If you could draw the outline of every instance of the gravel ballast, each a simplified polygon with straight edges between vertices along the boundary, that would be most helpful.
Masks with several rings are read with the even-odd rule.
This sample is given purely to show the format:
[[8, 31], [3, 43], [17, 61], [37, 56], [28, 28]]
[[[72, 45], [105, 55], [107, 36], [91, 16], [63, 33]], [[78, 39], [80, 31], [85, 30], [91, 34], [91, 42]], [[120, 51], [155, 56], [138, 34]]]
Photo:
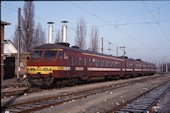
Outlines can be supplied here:
[[[92, 113], [104, 113], [114, 107], [129, 100], [129, 99], [133, 98], [137, 96], [141, 93], [145, 92], [152, 88], [157, 86], [162, 83], [168, 80], [170, 81], [170, 76], [163, 76], [161, 77], [158, 76], [160, 75], [155, 75], [153, 76], [148, 76], [149, 79], [151, 77], [160, 77], [152, 80], [151, 80], [138, 83], [137, 84], [119, 88], [114, 90], [106, 91], [102, 93], [94, 94], [90, 96], [76, 100], [73, 99], [72, 101], [66, 102], [63, 104], [55, 106], [51, 106], [50, 108], [43, 109], [39, 111], [36, 111], [36, 113], [44, 113], [49, 112], [49, 113], [53, 112], [64, 113], [81, 113], [85, 112]], [[81, 91], [89, 89], [96, 88], [104, 86], [110, 86], [114, 87], [117, 85], [116, 84], [142, 79], [147, 77], [138, 77], [140, 78], [127, 79], [125, 80], [111, 81], [96, 83], [87, 84], [83, 85], [68, 87], [59, 89], [45, 90], [41, 92], [30, 94], [24, 94], [24, 95], [17, 98], [16, 97], [14, 102], [13, 103], [27, 102], [25, 101], [35, 100], [52, 96], [57, 95], [61, 95], [79, 91]], [[9, 101], [14, 98], [8, 98], [4, 99], [1, 99], [1, 106], [5, 103]], [[161, 105], [164, 106], [164, 104]]]
[[170, 81], [170, 77], [164, 77], [159, 79], [155, 79], [152, 81], [148, 81], [125, 87], [109, 91], [107, 91], [103, 93], [97, 94], [76, 100], [73, 100], [69, 102], [67, 102], [61, 105], [55, 106], [51, 106], [51, 108], [43, 109], [45, 110], [38, 111], [38, 113], [54, 112], [65, 113], [81, 113], [85, 112], [90, 113], [104, 113], [116, 106], [129, 100], [130, 99], [135, 97], [144, 92], [148, 91], [148, 90], [161, 84], [169, 79]]

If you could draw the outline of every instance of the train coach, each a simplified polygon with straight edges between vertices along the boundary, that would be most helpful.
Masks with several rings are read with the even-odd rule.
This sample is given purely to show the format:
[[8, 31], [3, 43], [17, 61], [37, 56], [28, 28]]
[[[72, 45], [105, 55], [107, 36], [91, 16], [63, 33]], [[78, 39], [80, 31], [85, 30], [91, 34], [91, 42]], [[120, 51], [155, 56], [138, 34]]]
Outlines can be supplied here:
[[57, 44], [45, 44], [37, 47], [33, 49], [31, 53], [31, 57], [27, 62], [27, 75], [30, 83], [34, 85], [40, 85], [38, 86], [44, 85], [49, 86], [52, 84], [56, 84], [60, 86], [62, 83], [76, 82], [80, 80], [87, 81], [85, 80], [98, 79], [111, 79], [126, 78], [136, 76], [153, 75], [156, 71], [156, 67], [154, 64], [145, 62], [139, 60], [135, 60], [126, 58], [116, 57], [99, 53], [85, 50], [82, 50], [77, 47], [74, 46], [70, 48], [68, 43], [59, 43]]

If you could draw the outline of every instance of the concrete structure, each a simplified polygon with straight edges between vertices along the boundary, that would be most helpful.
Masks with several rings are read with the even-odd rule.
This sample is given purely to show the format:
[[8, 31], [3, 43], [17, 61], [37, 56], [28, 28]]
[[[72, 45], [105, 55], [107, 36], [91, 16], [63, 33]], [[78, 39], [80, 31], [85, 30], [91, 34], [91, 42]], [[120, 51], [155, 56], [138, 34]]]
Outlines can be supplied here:
[[5, 25], [9, 25], [11, 24], [6, 22], [2, 21], [1, 22], [1, 80], [3, 80], [4, 74], [4, 52], [3, 54], [4, 50], [4, 33]]
[[48, 30], [48, 43], [52, 44], [53, 42], [53, 26], [54, 22], [48, 22], [49, 25]]
[[63, 43], [67, 43], [67, 27], [66, 23], [68, 23], [68, 21], [63, 21], [61, 22], [65, 24], [62, 26], [62, 37]]
[[[27, 57], [31, 58], [30, 57], [30, 52], [22, 52], [24, 53], [20, 53], [20, 77], [21, 77], [25, 74], [27, 73]], [[17, 75], [18, 67], [18, 63], [16, 62], [15, 63], [15, 75]], [[17, 60], [17, 53], [11, 54], [12, 57], [15, 57], [15, 61], [18, 61]]]

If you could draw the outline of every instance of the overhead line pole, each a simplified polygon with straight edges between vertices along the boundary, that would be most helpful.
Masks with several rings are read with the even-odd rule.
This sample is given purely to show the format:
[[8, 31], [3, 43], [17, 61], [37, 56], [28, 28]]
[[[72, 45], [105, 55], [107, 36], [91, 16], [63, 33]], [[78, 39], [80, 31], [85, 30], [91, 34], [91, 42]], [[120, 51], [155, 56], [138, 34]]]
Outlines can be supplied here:
[[18, 67], [17, 76], [17, 80], [19, 83], [20, 79], [20, 41], [21, 27], [21, 8], [18, 8], [18, 50], [17, 59], [18, 63], [17, 61]]
[[102, 46], [101, 51], [102, 49], [102, 55], [103, 53], [103, 37], [101, 38], [102, 40]]
[[108, 42], [109, 46], [109, 50], [108, 48], [109, 52], [109, 55], [111, 55], [110, 50], [112, 49], [110, 48], [111, 42]]
[[118, 46], [117, 48], [117, 58], [118, 56]]

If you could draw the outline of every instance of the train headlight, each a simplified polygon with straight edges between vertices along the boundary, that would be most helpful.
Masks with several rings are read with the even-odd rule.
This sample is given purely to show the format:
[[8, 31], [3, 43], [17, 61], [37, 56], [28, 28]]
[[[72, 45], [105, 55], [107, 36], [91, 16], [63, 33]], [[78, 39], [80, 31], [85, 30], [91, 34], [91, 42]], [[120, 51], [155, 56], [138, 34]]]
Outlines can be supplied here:
[[42, 70], [47, 71], [48, 71], [48, 68], [45, 68]]
[[34, 68], [30, 68], [30, 71], [35, 71], [35, 69]]

